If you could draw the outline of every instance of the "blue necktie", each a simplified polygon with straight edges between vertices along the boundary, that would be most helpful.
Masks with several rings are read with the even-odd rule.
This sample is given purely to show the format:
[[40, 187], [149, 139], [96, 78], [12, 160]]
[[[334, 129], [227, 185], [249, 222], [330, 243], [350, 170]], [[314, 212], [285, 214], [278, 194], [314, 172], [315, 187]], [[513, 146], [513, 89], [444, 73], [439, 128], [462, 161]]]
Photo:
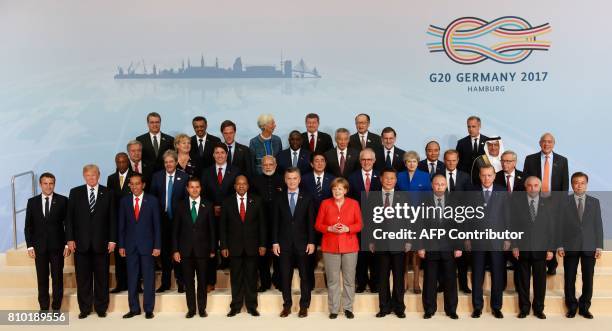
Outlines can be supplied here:
[[166, 197], [167, 201], [166, 210], [169, 217], [172, 218], [172, 202], [173, 182], [173, 177], [175, 176], [168, 176], [169, 180], [168, 178], [167, 196]]
[[294, 215], [296, 204], [295, 200], [295, 196], [296, 192], [291, 192], [289, 193], [291, 197], [290, 198], [289, 204], [292, 217]]
[[491, 195], [491, 191], [487, 190], [485, 190], [484, 195], [485, 204], [486, 203], [488, 203]]

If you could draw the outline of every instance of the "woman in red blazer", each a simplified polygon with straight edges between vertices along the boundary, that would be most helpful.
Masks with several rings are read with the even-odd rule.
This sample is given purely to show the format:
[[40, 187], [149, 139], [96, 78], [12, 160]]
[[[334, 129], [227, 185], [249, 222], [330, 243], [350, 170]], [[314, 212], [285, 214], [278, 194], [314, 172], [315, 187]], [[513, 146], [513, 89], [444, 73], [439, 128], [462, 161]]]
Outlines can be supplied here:
[[346, 179], [340, 177], [333, 180], [331, 184], [331, 189], [333, 197], [322, 201], [318, 212], [315, 229], [323, 234], [321, 248], [323, 255], [328, 291], [328, 305], [330, 313], [329, 318], [336, 319], [340, 306], [340, 273], [342, 273], [343, 285], [343, 296], [342, 300], [345, 316], [350, 319], [354, 318], [353, 309], [353, 302], [355, 291], [355, 275], [359, 243], [357, 233], [361, 231], [363, 223], [359, 203], [355, 200], [346, 197], [350, 185]]

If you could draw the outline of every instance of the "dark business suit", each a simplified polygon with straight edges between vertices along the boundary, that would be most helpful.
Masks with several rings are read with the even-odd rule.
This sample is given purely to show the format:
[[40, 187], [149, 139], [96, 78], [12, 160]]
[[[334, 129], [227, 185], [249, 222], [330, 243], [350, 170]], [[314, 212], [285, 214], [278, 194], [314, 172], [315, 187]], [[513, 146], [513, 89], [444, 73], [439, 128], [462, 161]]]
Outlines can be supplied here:
[[162, 251], [160, 256], [162, 267], [162, 275], [160, 288], [168, 290], [171, 286], [171, 274], [173, 269], [174, 271], [177, 283], [180, 287], [183, 283], [181, 266], [172, 259], [172, 222], [174, 214], [174, 210], [179, 203], [187, 197], [186, 187], [188, 179], [188, 175], [181, 170], [176, 169], [174, 174], [171, 200], [166, 198], [166, 194], [169, 178], [164, 170], [156, 172], [153, 176], [150, 193], [154, 195], [159, 203], [159, 208], [161, 215]]
[[159, 203], [153, 195], [144, 193], [140, 202], [138, 219], [136, 218], [134, 196], [130, 195], [123, 197], [120, 203], [118, 229], [118, 248], [125, 248], [128, 276], [128, 299], [130, 312], [137, 313], [141, 312], [138, 294], [138, 285], [141, 275], [143, 282], [143, 307], [145, 312], [149, 313], [153, 312], [155, 301], [155, 275], [154, 258], [152, 254], [154, 249], [161, 249], [161, 228]]
[[150, 133], [148, 132], [141, 135], [136, 138], [142, 145], [142, 160], [153, 166], [153, 172], [158, 171], [164, 168], [163, 156], [164, 152], [170, 149], [174, 149], [174, 138], [171, 136], [160, 131], [160, 140], [158, 143], [159, 146], [157, 156], [155, 153]]
[[[519, 297], [519, 307], [520, 311], [528, 314], [532, 306], [534, 313], [543, 312], [546, 289], [546, 251], [554, 251], [554, 228], [550, 210], [553, 206], [549, 200], [539, 196], [535, 219], [531, 219], [528, 195], [524, 192], [516, 192], [512, 197], [512, 231], [524, 232], [522, 239], [513, 241], [512, 246], [519, 249], [519, 282], [516, 287]], [[533, 274], [533, 303], [530, 303], [530, 281]]]
[[[248, 147], [239, 143], [235, 142], [232, 153], [231, 158], [231, 165], [237, 167], [241, 173], [249, 178], [253, 178], [254, 170], [254, 159]], [[230, 160], [229, 152], [228, 154], [228, 160]]]
[[[470, 176], [466, 173], [457, 169], [456, 168], [453, 172], [454, 185], [451, 185], [451, 183], [447, 183], [448, 185], [448, 189], [450, 192], [459, 191], [469, 191], [473, 189], [471, 182]], [[442, 174], [446, 177], [446, 168]]]
[[445, 164], [441, 161], [437, 160], [436, 163], [435, 172], [432, 176], [430, 167], [429, 163], [431, 162], [427, 159], [423, 160], [419, 161], [417, 169], [421, 170], [430, 174], [430, 178], [438, 174], [445, 175], [445, 168], [446, 170]]
[[[120, 184], [120, 176], [118, 171], [108, 176], [107, 181], [107, 188], [112, 191], [114, 195], [114, 199], [116, 202], [120, 202], [123, 197], [131, 195], [131, 191], [129, 185], [129, 179], [134, 172], [130, 169], [128, 169], [124, 179], [123, 188]], [[116, 288], [122, 290], [126, 290], [127, 288], [126, 258], [120, 256], [118, 249], [114, 251], [115, 270]], [[117, 211], [118, 212], [120, 207], [119, 203], [116, 203]]]
[[240, 310], [244, 304], [250, 310], [257, 308], [257, 259], [259, 247], [265, 247], [266, 239], [263, 204], [260, 198], [252, 194], [248, 194], [244, 201], [245, 207], [245, 221], [241, 220], [237, 198], [237, 194], [231, 194], [224, 201], [219, 226], [221, 249], [228, 249], [230, 258], [230, 276], [232, 299], [230, 306], [231, 310]]
[[[471, 263], [471, 252], [464, 251], [461, 257], [455, 259], [455, 262], [457, 270], [457, 275], [460, 289], [465, 292], [469, 292], [468, 282], [467, 277], [468, 270]], [[454, 183], [448, 182], [447, 185], [447, 192], [464, 191], [469, 191], [473, 189], [471, 182], [470, 176], [465, 172], [461, 171], [456, 168], [453, 172], [453, 179]], [[447, 169], [445, 165], [443, 169], [442, 175], [446, 176]]]
[[[207, 269], [209, 262], [210, 254], [215, 252], [217, 245], [213, 207], [212, 203], [201, 199], [199, 205], [196, 205], [197, 215], [194, 221], [191, 212], [193, 205], [190, 198], [187, 198], [177, 206], [177, 210], [174, 216], [173, 225], [173, 247], [172, 251], [180, 253], [184, 279], [188, 312], [196, 312], [196, 292], [197, 294], [197, 305], [199, 314], [205, 312], [207, 304], [207, 295], [206, 291], [207, 279]], [[197, 277], [197, 292], [195, 286], [194, 277]]]
[[[383, 147], [381, 137], [378, 135], [369, 131], [368, 131], [367, 135], [366, 146], [364, 147], [373, 149], [376, 152], [380, 151]], [[349, 144], [348, 149], [354, 149], [360, 151], [363, 149], [362, 146], [359, 133], [355, 133], [349, 137]]]
[[[144, 187], [145, 192], [149, 193], [150, 192], [152, 176], [155, 171], [154, 168], [154, 163], [148, 164], [150, 163], [143, 161], [145, 160], [141, 160], [140, 165], [140, 170], [139, 168], [140, 173], [143, 177], [143, 180], [145, 184], [145, 189]], [[132, 166], [132, 165], [131, 161], [129, 167], [130, 171], [135, 172], [135, 171]]]
[[220, 138], [207, 133], [205, 139], [203, 139], [204, 146], [201, 152], [199, 148], [200, 143], [199, 140], [200, 138], [195, 135], [191, 137], [191, 145], [190, 156], [192, 160], [197, 160], [197, 163], [200, 165], [201, 169], [207, 168], [215, 163], [213, 156], [214, 145], [221, 142]]
[[66, 241], [75, 241], [76, 247], [74, 258], [77, 284], [77, 297], [81, 313], [91, 313], [92, 305], [97, 313], [105, 313], [109, 303], [109, 264], [108, 243], [117, 241], [117, 212], [113, 192], [99, 184], [93, 212], [90, 212], [89, 199], [90, 192], [86, 184], [70, 190], [66, 223]]
[[[405, 162], [404, 164], [403, 158], [405, 151], [397, 147], [394, 147], [393, 154], [389, 153], [391, 163], [390, 167], [394, 169], [398, 172], [405, 171], [406, 169]], [[386, 159], [388, 150], [383, 147], [382, 149], [376, 151], [376, 159], [374, 169], [381, 171], [385, 168], [389, 167], [389, 164], [387, 164]]]
[[481, 134], [478, 143], [478, 150], [476, 151], [473, 150], [473, 138], [469, 135], [459, 140], [458, 140], [456, 148], [459, 154], [459, 158], [458, 169], [470, 175], [473, 162], [479, 156], [485, 154], [485, 144], [488, 139], [490, 139], [486, 136]]
[[[284, 175], [284, 171], [292, 166], [293, 155], [293, 151], [289, 148], [278, 152], [280, 153], [276, 156], [278, 165], [278, 170], [279, 174]], [[302, 176], [312, 170], [310, 164], [310, 153], [307, 148], [301, 148], [299, 152], [297, 163], [296, 167], [299, 169]]]
[[64, 259], [63, 252], [66, 245], [64, 223], [67, 211], [68, 198], [53, 192], [51, 200], [47, 205], [49, 206], [48, 214], [44, 213], [45, 200], [41, 194], [28, 199], [26, 210], [24, 231], [27, 248], [33, 247], [35, 255], [35, 261], [38, 289], [38, 298], [40, 310], [49, 310], [50, 306], [49, 287], [49, 273], [52, 280], [52, 293], [53, 299], [51, 308], [58, 311], [61, 307], [63, 295], [63, 275]]
[[313, 198], [309, 193], [300, 191], [294, 195], [295, 207], [293, 214], [291, 213], [289, 196], [286, 189], [282, 192], [277, 194], [272, 215], [273, 222], [272, 239], [272, 243], [280, 246], [279, 260], [281, 289], [283, 297], [283, 306], [290, 309], [292, 305], [292, 294], [291, 287], [294, 264], [298, 268], [300, 279], [300, 308], [309, 308], [311, 297], [311, 290], [308, 272], [308, 257], [306, 250], [308, 244], [314, 244], [314, 227], [315, 215]]
[[330, 172], [335, 177], [341, 177], [348, 178], [348, 176], [356, 170], [360, 168], [359, 157], [359, 150], [348, 148], [344, 151], [345, 153], [345, 164], [344, 171], [341, 171], [340, 167], [339, 160], [336, 147], [325, 153], [325, 155], [327, 162], [326, 170]]
[[302, 133], [302, 139], [303, 141], [302, 146], [307, 148], [312, 152], [316, 151], [317, 152], [324, 153], [333, 148], [333, 144], [332, 139], [330, 135], [326, 133], [318, 131], [317, 134], [315, 146], [315, 151], [310, 150], [310, 135], [307, 131]]
[[[567, 197], [560, 228], [560, 246], [565, 250], [564, 265], [564, 284], [565, 302], [569, 311], [577, 311], [584, 312], [589, 310], [593, 291], [593, 283], [594, 269], [596, 261], [594, 255], [597, 248], [603, 250], [603, 228], [600, 204], [598, 199], [585, 194], [583, 200], [583, 215], [580, 219], [574, 194]], [[578, 265], [579, 261], [581, 266], [582, 282], [581, 298], [576, 299], [575, 286]]]

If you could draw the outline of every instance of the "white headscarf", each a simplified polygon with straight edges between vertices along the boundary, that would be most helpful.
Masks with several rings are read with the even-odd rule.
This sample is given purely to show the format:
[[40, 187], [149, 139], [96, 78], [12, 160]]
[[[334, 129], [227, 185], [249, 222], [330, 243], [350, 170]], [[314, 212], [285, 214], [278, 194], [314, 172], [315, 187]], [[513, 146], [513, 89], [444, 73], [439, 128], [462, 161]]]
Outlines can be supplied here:
[[495, 169], [496, 173], [502, 170], [501, 161], [501, 156], [504, 151], [504, 148], [503, 143], [501, 137], [497, 136], [490, 138], [486, 141], [486, 145], [487, 144], [491, 142], [499, 142], [499, 152], [497, 156], [491, 156], [489, 153], [488, 146], [485, 146], [485, 153], [491, 164]]

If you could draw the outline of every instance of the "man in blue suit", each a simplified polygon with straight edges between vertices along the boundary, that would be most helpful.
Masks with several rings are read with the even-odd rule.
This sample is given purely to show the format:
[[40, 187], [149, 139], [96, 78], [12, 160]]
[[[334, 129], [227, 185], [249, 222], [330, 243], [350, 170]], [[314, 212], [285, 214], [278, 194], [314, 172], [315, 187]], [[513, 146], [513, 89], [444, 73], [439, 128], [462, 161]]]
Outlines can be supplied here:
[[161, 212], [162, 236], [162, 252], [161, 256], [162, 272], [161, 286], [156, 290], [159, 294], [171, 288], [171, 273], [173, 268], [177, 282], [179, 294], [184, 292], [184, 284], [182, 278], [182, 271], [179, 264], [174, 263], [172, 256], [172, 223], [174, 212], [179, 202], [184, 200], [187, 196], [186, 189], [186, 184], [189, 176], [184, 172], [177, 168], [178, 158], [177, 153], [173, 150], [169, 150], [164, 153], [163, 158], [165, 169], [157, 172], [153, 175], [150, 193], [157, 198]]
[[307, 148], [302, 148], [302, 137], [299, 131], [295, 130], [289, 134], [289, 148], [281, 151], [276, 157], [278, 165], [279, 171], [281, 174], [290, 167], [295, 167], [299, 169], [301, 176], [311, 171], [310, 162], [310, 152]]
[[141, 275], [144, 284], [143, 293], [143, 305], [146, 319], [154, 318], [153, 312], [155, 301], [155, 282], [154, 257], [159, 256], [161, 251], [161, 230], [159, 206], [157, 199], [152, 195], [143, 193], [144, 185], [142, 175], [135, 173], [129, 179], [132, 193], [120, 201], [118, 232], [119, 252], [122, 257], [126, 257], [128, 278], [128, 288], [129, 312], [122, 318], [131, 318], [142, 313], [138, 297], [138, 284]]

